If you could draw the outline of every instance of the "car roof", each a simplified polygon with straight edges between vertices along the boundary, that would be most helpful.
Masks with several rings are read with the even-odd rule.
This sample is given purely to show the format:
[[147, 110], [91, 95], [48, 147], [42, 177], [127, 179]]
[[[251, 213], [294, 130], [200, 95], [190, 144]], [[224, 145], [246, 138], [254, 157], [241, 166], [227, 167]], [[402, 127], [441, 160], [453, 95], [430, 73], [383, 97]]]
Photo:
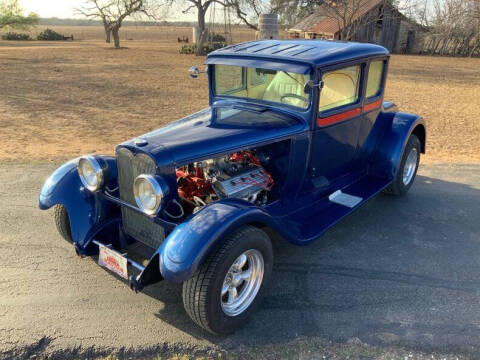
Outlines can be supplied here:
[[362, 58], [376, 56], [389, 56], [388, 50], [380, 45], [365, 43], [325, 40], [260, 40], [231, 45], [217, 50], [208, 55], [209, 59], [220, 57], [245, 57], [252, 58], [305, 63], [315, 66], [332, 64]]

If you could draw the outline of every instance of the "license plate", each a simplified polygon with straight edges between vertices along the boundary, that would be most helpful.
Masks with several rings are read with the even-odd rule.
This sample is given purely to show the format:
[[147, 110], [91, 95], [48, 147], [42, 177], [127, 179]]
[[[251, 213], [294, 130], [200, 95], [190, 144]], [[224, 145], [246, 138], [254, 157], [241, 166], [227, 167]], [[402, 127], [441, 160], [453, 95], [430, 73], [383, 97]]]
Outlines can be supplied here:
[[99, 247], [99, 255], [98, 264], [110, 270], [118, 275], [123, 278], [128, 279], [127, 263], [127, 259], [119, 253], [105, 246], [101, 245]]

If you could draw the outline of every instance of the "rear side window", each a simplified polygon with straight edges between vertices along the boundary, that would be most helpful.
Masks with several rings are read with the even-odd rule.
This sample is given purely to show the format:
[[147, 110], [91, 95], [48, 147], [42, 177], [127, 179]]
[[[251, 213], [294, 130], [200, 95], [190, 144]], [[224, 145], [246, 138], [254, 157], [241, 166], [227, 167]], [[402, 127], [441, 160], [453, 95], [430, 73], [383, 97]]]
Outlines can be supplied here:
[[357, 102], [359, 95], [359, 87], [361, 68], [360, 70], [360, 65], [356, 65], [325, 73], [322, 78], [323, 84], [320, 97], [319, 106], [319, 111], [324, 111], [351, 104]]
[[367, 98], [378, 95], [380, 91], [382, 77], [384, 65], [384, 60], [374, 61], [370, 63], [368, 75], [366, 94]]

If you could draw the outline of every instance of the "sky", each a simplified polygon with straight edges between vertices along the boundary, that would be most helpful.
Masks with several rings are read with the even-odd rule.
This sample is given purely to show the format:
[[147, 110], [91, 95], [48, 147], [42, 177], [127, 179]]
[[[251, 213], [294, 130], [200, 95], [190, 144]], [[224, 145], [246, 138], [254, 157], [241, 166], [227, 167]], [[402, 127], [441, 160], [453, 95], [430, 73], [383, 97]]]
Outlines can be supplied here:
[[[82, 17], [75, 14], [75, 9], [86, 3], [81, 0], [19, 0], [26, 13], [35, 12], [41, 17], [75, 18]], [[184, 15], [179, 11], [175, 11], [173, 14], [172, 12], [167, 20], [177, 20], [184, 21], [195, 20], [195, 15], [192, 11], [192, 14]]]
[[80, 1], [76, 0], [19, 0], [26, 13], [33, 12], [37, 13], [41, 17], [50, 17], [69, 18], [74, 17], [74, 9], [79, 6]]

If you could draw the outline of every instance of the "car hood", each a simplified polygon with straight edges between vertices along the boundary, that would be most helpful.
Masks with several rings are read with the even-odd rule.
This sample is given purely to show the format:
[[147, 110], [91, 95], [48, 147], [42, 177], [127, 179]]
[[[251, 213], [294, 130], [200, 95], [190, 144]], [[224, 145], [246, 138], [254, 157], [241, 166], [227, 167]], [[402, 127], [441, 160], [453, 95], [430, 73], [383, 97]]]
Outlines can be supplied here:
[[[174, 122], [166, 126], [133, 139], [120, 145], [135, 148], [140, 151], [147, 153], [154, 158], [159, 166], [173, 160], [176, 165], [182, 165], [194, 160], [199, 160], [244, 148], [283, 139], [304, 131], [308, 129], [308, 125], [300, 121], [291, 126], [281, 127], [246, 127], [221, 125], [214, 122], [212, 108], [210, 107], [201, 111]], [[146, 145], [140, 146], [142, 140], [146, 141]]]

